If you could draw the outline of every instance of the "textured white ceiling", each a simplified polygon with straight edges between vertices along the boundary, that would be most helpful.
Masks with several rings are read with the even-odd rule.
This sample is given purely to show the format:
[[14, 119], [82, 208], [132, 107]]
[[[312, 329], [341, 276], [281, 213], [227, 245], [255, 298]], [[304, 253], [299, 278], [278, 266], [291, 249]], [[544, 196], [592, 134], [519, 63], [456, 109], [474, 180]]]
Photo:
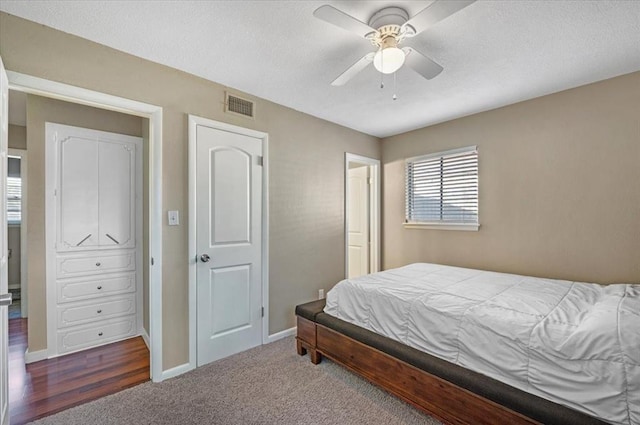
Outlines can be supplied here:
[[480, 0], [407, 42], [442, 65], [445, 71], [430, 82], [404, 67], [397, 74], [397, 101], [392, 100], [392, 81], [389, 77], [385, 89], [379, 89], [380, 75], [371, 66], [343, 87], [331, 87], [330, 82], [355, 61], [373, 48], [366, 40], [313, 17], [312, 12], [321, 5], [329, 4], [366, 22], [374, 12], [386, 6], [401, 6], [412, 16], [429, 5], [431, 1], [58, 1], [23, 1], [1, 0], [0, 10], [157, 62], [161, 63], [378, 137], [383, 137], [589, 83], [640, 70], [640, 1], [500, 1]]

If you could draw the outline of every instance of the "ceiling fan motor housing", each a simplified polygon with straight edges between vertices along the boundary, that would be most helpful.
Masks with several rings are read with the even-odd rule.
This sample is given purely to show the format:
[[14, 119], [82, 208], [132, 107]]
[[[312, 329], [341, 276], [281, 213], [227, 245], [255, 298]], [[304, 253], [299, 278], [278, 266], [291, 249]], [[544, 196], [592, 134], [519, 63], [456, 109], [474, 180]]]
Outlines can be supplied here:
[[393, 48], [397, 44], [402, 25], [409, 20], [409, 15], [404, 9], [396, 7], [389, 7], [380, 10], [373, 15], [369, 21], [369, 26], [377, 29], [377, 32], [370, 37], [372, 44], [381, 48], [389, 47], [393, 39]]
[[396, 7], [388, 7], [380, 10], [373, 15], [369, 21], [369, 26], [376, 29], [380, 29], [385, 26], [391, 25], [399, 27], [408, 21], [409, 17], [408, 13], [404, 9]]

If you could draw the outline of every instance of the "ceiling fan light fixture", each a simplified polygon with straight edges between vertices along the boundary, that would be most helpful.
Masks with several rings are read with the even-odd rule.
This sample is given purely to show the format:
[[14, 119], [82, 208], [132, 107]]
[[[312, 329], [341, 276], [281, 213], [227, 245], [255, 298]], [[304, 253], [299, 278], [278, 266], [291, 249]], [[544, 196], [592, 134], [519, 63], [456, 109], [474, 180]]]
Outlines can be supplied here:
[[380, 72], [384, 74], [390, 74], [395, 72], [404, 65], [405, 57], [405, 53], [397, 47], [393, 46], [379, 49], [376, 53], [373, 60], [374, 67]]

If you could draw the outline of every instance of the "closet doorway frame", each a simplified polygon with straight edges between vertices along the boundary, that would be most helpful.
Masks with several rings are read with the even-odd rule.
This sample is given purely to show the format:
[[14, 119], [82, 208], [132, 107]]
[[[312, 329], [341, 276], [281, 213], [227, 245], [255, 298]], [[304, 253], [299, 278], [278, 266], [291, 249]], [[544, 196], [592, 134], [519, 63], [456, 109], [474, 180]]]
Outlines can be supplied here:
[[[162, 126], [163, 107], [120, 97], [7, 70], [9, 89], [35, 95], [93, 107], [141, 117], [149, 120], [149, 186], [148, 190], [149, 204], [148, 228], [149, 232], [149, 264], [144, 265], [147, 269], [149, 280], [149, 321], [150, 373], [152, 381], [159, 382], [169, 377], [163, 369], [162, 350], [162, 220]], [[30, 353], [43, 359], [48, 357], [48, 349], [43, 352]]]
[[372, 158], [347, 152], [345, 152], [344, 173], [344, 242], [345, 252], [345, 279], [349, 279], [349, 239], [348, 235], [349, 223], [350, 195], [349, 172], [350, 164], [357, 164], [369, 167], [370, 177], [370, 193], [368, 209], [370, 221], [369, 226], [370, 237], [369, 258], [369, 273], [374, 273], [381, 270], [381, 246], [380, 242], [381, 214], [381, 167], [379, 159]]

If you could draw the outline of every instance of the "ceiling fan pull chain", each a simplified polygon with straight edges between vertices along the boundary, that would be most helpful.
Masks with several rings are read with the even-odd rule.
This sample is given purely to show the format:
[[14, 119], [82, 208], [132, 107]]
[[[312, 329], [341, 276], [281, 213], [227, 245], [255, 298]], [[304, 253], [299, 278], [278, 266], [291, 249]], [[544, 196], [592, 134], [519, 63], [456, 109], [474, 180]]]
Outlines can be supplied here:
[[394, 85], [394, 93], [392, 98], [394, 101], [397, 100], [397, 94], [396, 96], [397, 88], [397, 80], [396, 78], [397, 72], [395, 72], [393, 73]]

